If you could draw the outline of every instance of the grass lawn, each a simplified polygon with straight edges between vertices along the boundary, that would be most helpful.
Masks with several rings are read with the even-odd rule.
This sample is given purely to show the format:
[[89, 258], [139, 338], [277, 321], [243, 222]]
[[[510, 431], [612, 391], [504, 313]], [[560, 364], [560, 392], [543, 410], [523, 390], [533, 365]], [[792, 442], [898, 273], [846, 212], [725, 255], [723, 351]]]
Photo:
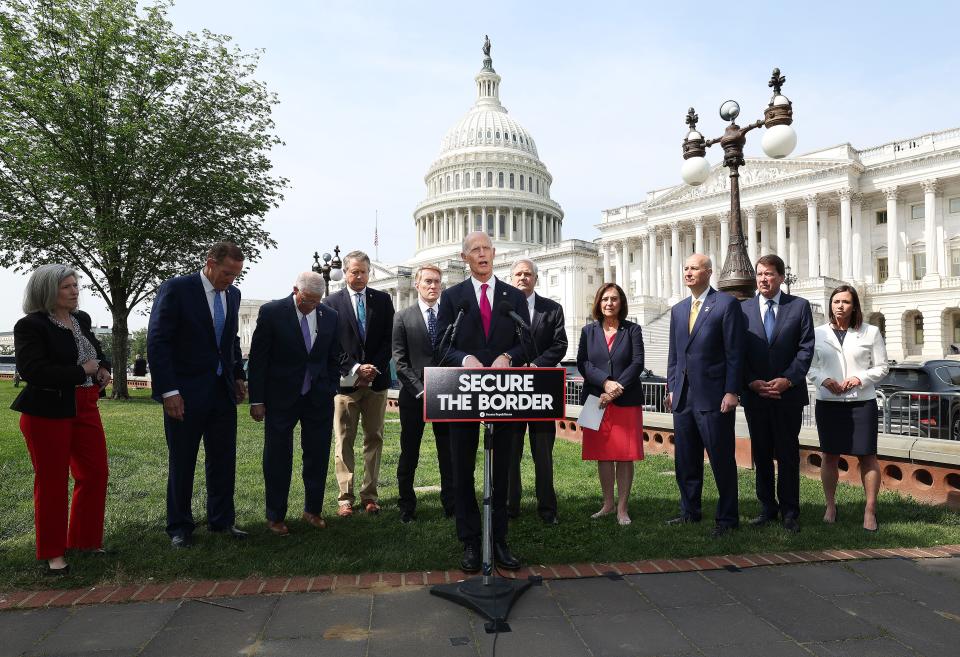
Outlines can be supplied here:
[[[430, 489], [419, 492], [418, 522], [401, 525], [395, 506], [399, 427], [396, 414], [388, 414], [380, 487], [383, 512], [374, 518], [360, 514], [346, 520], [336, 517], [336, 486], [331, 459], [325, 506], [328, 529], [319, 532], [298, 519], [303, 499], [303, 484], [295, 474], [291, 489], [291, 536], [277, 539], [264, 526], [262, 463], [263, 428], [249, 418], [247, 405], [240, 406], [236, 498], [237, 524], [252, 533], [247, 541], [236, 541], [206, 532], [202, 457], [197, 471], [194, 504], [197, 543], [193, 549], [173, 552], [165, 532], [166, 451], [160, 408], [141, 391], [131, 401], [102, 401], [101, 410], [106, 430], [110, 463], [105, 544], [116, 552], [108, 556], [71, 555], [72, 577], [56, 583], [41, 577], [41, 565], [34, 560], [32, 468], [18, 425], [19, 415], [8, 408], [17, 391], [8, 380], [0, 382], [0, 552], [0, 589], [174, 580], [178, 578], [211, 579], [455, 568], [461, 553], [452, 521], [443, 518], [436, 489], [439, 479], [432, 437], [425, 437], [416, 485]], [[555, 474], [561, 525], [546, 527], [536, 517], [532, 463], [527, 453], [522, 464], [525, 489], [521, 518], [510, 522], [509, 542], [514, 551], [528, 564], [619, 561], [649, 558], [837, 548], [920, 546], [960, 543], [960, 514], [888, 493], [882, 494], [880, 510], [881, 531], [874, 535], [861, 530], [862, 490], [842, 485], [838, 493], [840, 521], [832, 527], [820, 523], [824, 498], [818, 481], [801, 479], [802, 533], [792, 536], [778, 527], [751, 529], [744, 521], [758, 514], [752, 471], [740, 470], [741, 530], [717, 541], [708, 537], [717, 494], [708, 473], [704, 493], [704, 523], [667, 528], [662, 521], [678, 512], [678, 498], [671, 459], [655, 455], [638, 464], [631, 504], [632, 525], [620, 528], [613, 515], [594, 521], [588, 516], [600, 507], [600, 489], [594, 464], [581, 462], [579, 446], [559, 439], [555, 448]], [[479, 486], [483, 458], [478, 458], [477, 481]]]

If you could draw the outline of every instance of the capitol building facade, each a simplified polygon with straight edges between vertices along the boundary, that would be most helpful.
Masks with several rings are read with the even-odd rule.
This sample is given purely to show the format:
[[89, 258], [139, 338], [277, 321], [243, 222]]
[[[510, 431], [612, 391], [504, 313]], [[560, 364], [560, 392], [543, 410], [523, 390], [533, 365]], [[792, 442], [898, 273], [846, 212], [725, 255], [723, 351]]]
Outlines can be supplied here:
[[[397, 266], [374, 261], [370, 285], [390, 293], [397, 310], [417, 302], [412, 278], [417, 267], [428, 262], [440, 266], [445, 287], [461, 281], [468, 275], [460, 256], [462, 238], [473, 229], [488, 232], [496, 248], [495, 275], [509, 281], [512, 262], [521, 257], [535, 261], [540, 272], [537, 292], [564, 306], [570, 346], [566, 358], [574, 359], [580, 328], [589, 321], [594, 293], [602, 281], [616, 281], [627, 292], [631, 317], [643, 327], [648, 368], [665, 375], [670, 306], [687, 295], [682, 282], [682, 262], [689, 253], [702, 252], [713, 258], [716, 284], [731, 232], [728, 170], [717, 164], [706, 183], [695, 188], [682, 184], [649, 192], [635, 203], [601, 211], [597, 237], [570, 239], [563, 234], [564, 212], [551, 195], [553, 178], [539, 156], [534, 138], [500, 104], [501, 77], [494, 70], [487, 42], [481, 71], [475, 76], [476, 102], [442, 139], [440, 153], [424, 175], [426, 194], [413, 211], [414, 255]], [[791, 292], [810, 300], [817, 322], [823, 322], [831, 289], [846, 281], [858, 288], [867, 321], [882, 328], [890, 359], [937, 358], [956, 351], [960, 341], [960, 127], [859, 150], [847, 143], [784, 159], [749, 158], [740, 171], [743, 228], [751, 261], [766, 253], [780, 254], [791, 271]], [[246, 352], [260, 301], [249, 301], [241, 311], [241, 335]]]

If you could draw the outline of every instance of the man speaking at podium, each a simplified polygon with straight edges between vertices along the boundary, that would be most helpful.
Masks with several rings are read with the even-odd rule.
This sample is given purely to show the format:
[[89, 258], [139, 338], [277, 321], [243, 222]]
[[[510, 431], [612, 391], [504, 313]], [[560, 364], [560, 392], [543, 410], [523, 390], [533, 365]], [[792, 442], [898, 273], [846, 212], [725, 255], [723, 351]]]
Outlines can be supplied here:
[[[439, 305], [437, 334], [444, 337], [438, 342], [436, 362], [441, 366], [477, 368], [483, 367], [505, 368], [524, 363], [524, 347], [517, 335], [515, 320], [498, 309], [505, 308], [522, 317], [527, 313], [526, 300], [519, 290], [493, 276], [494, 247], [488, 234], [479, 231], [470, 233], [464, 238], [461, 256], [470, 269], [470, 277], [443, 292]], [[474, 471], [479, 440], [480, 422], [455, 422], [449, 427], [455, 492], [455, 513], [458, 538], [465, 545], [460, 567], [469, 574], [481, 570], [481, 517], [475, 491]], [[507, 486], [512, 437], [517, 428], [514, 423], [496, 423], [494, 434], [492, 474], [492, 526], [493, 556], [499, 567], [518, 570], [520, 563], [512, 554], [506, 542], [507, 526]]]

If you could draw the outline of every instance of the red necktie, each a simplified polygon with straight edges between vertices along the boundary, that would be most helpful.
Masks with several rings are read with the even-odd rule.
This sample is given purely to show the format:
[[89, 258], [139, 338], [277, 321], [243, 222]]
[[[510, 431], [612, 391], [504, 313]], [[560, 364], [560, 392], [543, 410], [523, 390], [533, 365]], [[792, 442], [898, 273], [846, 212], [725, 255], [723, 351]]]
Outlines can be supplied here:
[[488, 284], [484, 283], [480, 285], [480, 301], [479, 303], [480, 315], [485, 337], [489, 338], [490, 327], [492, 316], [492, 312], [489, 300], [487, 294]]

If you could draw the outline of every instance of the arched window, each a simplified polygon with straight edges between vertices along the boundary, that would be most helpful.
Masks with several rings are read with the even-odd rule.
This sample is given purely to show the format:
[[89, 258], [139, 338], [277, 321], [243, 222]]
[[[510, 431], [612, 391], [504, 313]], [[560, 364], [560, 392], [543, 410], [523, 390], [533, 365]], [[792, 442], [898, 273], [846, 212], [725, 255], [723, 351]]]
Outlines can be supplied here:
[[496, 139], [498, 139], [499, 140], [501, 135], [499, 129], [495, 134]]
[[489, 129], [487, 129], [486, 134], [487, 139], [491, 139], [491, 130]]
[[515, 176], [512, 172], [509, 175], [509, 188], [511, 189], [515, 189]]
[[464, 184], [465, 188], [470, 188], [471, 184], [471, 175], [468, 171], [464, 175]]
[[478, 213], [475, 217], [475, 222], [474, 231], [483, 231], [483, 215]]
[[450, 175], [446, 175], [446, 191], [451, 191], [451, 179]]
[[924, 344], [924, 323], [922, 314], [918, 313], [914, 316], [914, 344], [919, 346]]
[[498, 187], [500, 188], [504, 188], [504, 173], [499, 171], [498, 176]]
[[483, 132], [482, 130], [478, 130], [477, 135], [477, 139], [482, 139], [483, 137]]
[[514, 133], [512, 133], [512, 138], [513, 142], [517, 143], [517, 135]]
[[458, 172], [454, 177], [454, 189], [459, 191], [460, 187], [460, 175]]
[[520, 173], [519, 180], [519, 190], [524, 191], [525, 184], [524, 179], [524, 175]]
[[487, 175], [487, 182], [486, 186], [489, 188], [493, 188], [493, 172], [488, 170]]
[[499, 216], [498, 226], [499, 230], [498, 235], [502, 236], [506, 234], [505, 223], [505, 217], [502, 215]]
[[539, 194], [540, 192], [540, 180], [538, 177], [536, 180], [536, 193]]
[[494, 216], [491, 214], [487, 214], [487, 228], [486, 232], [487, 232], [489, 236], [493, 237], [494, 233], [493, 234], [494, 226]]
[[475, 174], [475, 182], [474, 186], [479, 189], [481, 186], [482, 175], [480, 171], [476, 171]]

